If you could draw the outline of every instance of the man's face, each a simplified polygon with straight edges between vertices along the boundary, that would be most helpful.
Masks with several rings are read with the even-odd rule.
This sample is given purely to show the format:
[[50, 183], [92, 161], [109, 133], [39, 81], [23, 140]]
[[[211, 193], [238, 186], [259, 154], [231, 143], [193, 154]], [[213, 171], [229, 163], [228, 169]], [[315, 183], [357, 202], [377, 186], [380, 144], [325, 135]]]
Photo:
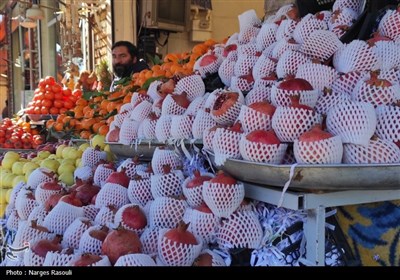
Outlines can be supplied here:
[[133, 69], [133, 65], [136, 61], [136, 58], [132, 58], [128, 51], [127, 47], [123, 46], [118, 46], [120, 47], [115, 47], [112, 51], [112, 60], [113, 70], [116, 76], [120, 77], [126, 77], [130, 75]]

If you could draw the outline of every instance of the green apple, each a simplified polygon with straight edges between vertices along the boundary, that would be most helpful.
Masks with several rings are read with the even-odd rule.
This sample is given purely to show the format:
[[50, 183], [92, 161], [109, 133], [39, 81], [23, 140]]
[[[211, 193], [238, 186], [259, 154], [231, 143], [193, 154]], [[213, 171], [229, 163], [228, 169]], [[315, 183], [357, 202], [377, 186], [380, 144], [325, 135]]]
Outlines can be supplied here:
[[0, 189], [0, 204], [4, 204], [8, 203], [7, 200], [7, 194], [9, 189]]
[[16, 152], [12, 151], [9, 151], [5, 153], [4, 158], [5, 159], [14, 159], [15, 161], [20, 159], [20, 155]]
[[72, 171], [72, 173], [70, 172], [65, 172], [61, 174], [58, 178], [61, 182], [65, 183], [67, 186], [71, 186], [73, 185], [75, 181], [74, 180], [74, 175]]
[[78, 150], [81, 150], [83, 152], [86, 148], [90, 147], [90, 144], [88, 143], [85, 143], [81, 144], [78, 148]]
[[57, 160], [53, 159], [50, 159], [49, 158], [42, 160], [42, 162], [40, 163], [40, 167], [44, 167], [49, 169], [54, 172], [57, 172], [58, 168], [60, 165], [60, 164]]
[[81, 167], [82, 165], [82, 160], [83, 159], [80, 158], [76, 159], [75, 164], [76, 167]]
[[37, 153], [37, 157], [39, 157], [41, 159], [47, 159], [51, 154], [51, 152], [47, 151], [40, 151]]
[[68, 159], [63, 159], [61, 160], [61, 164], [68, 164], [75, 165], [76, 160], [74, 159], [66, 158]]
[[81, 158], [83, 152], [74, 147], [71, 147], [66, 154], [66, 159], [71, 159], [76, 160], [77, 158]]
[[60, 176], [63, 173], [67, 172], [72, 173], [74, 173], [75, 169], [76, 169], [74, 165], [72, 164], [66, 163], [61, 164], [58, 168], [57, 172]]
[[62, 152], [64, 148], [69, 147], [67, 146], [68, 145], [62, 144], [58, 146], [56, 150], [56, 155], [58, 158], [62, 158]]
[[6, 203], [9, 203], [10, 201], [11, 196], [13, 189], [7, 189], [6, 196]]
[[25, 175], [28, 170], [32, 170], [36, 169], [40, 167], [37, 163], [30, 161], [31, 162], [26, 162], [23, 167], [23, 175], [24, 173]]
[[23, 166], [24, 166], [26, 162], [16, 161], [18, 162], [14, 162], [13, 166], [12, 164], [12, 170], [11, 168], [12, 173], [14, 173], [16, 175], [22, 175], [23, 173]]
[[0, 185], [1, 183], [2, 188], [12, 188], [13, 186], [13, 179], [17, 176], [12, 173], [8, 173], [6, 174], [0, 178], [1, 182]]
[[90, 141], [90, 146], [94, 148], [97, 146], [99, 146], [101, 150], [104, 150], [105, 144], [106, 146], [105, 141], [105, 137], [104, 135], [100, 135], [98, 134], [94, 136]]
[[6, 169], [10, 170], [12, 169], [12, 165], [19, 160], [15, 157], [11, 157], [7, 158], [4, 157], [2, 161], [2, 167]]
[[19, 176], [15, 176], [12, 181], [12, 187], [14, 187], [19, 183], [22, 181], [22, 182], [26, 183], [27, 181], [25, 177], [25, 175], [17, 175]]

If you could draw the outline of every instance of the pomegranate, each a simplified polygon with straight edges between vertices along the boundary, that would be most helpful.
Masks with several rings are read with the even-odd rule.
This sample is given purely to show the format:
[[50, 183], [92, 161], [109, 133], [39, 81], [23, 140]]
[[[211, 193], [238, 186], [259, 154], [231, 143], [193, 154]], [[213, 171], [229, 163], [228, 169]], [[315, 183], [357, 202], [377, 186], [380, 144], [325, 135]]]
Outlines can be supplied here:
[[115, 127], [115, 128], [109, 131], [107, 135], [107, 141], [110, 142], [117, 142], [119, 141], [120, 129], [119, 127]]
[[259, 101], [261, 102], [256, 102], [249, 105], [248, 107], [253, 109], [257, 111], [266, 115], [270, 116], [270, 118], [271, 120], [274, 113], [275, 113], [276, 107], [272, 105], [265, 101]]
[[237, 180], [232, 177], [223, 171], [221, 170], [219, 170], [216, 175], [215, 177], [210, 180], [210, 183], [213, 183], [225, 185], [235, 185], [237, 184]]
[[240, 121], [236, 121], [238, 122], [235, 122], [231, 127], [225, 128], [229, 131], [235, 132], [238, 133], [243, 133], [242, 126], [241, 122]]
[[106, 183], [111, 183], [118, 184], [126, 188], [128, 188], [130, 181], [129, 175], [128, 177], [126, 173], [126, 168], [121, 168], [121, 171], [116, 171], [110, 174], [108, 178], [106, 179]]
[[216, 99], [212, 109], [211, 113], [216, 116], [220, 116], [224, 114], [233, 106], [234, 106], [237, 101], [240, 95], [236, 92], [232, 92], [228, 91], [229, 92], [222, 92]]
[[141, 242], [137, 234], [133, 231], [125, 229], [119, 226], [118, 228], [110, 231], [104, 241], [102, 245], [102, 254], [107, 255], [111, 263], [111, 264], [115, 264], [119, 257], [124, 255], [129, 254], [141, 253]]
[[169, 79], [160, 85], [159, 84], [158, 92], [162, 98], [165, 98], [168, 94], [172, 94], [174, 90], [176, 84], [175, 80], [171, 78], [172, 79]]
[[62, 187], [58, 182], [56, 178], [53, 178], [53, 180], [49, 182], [45, 182], [41, 184], [40, 183], [41, 189], [46, 190], [59, 191], [63, 188]]
[[246, 137], [246, 138], [248, 141], [260, 143], [268, 145], [278, 145], [278, 147], [281, 143], [279, 139], [276, 135], [274, 130], [268, 130], [270, 131], [262, 130], [257, 130], [250, 132]]
[[68, 188], [68, 192], [72, 192], [77, 190], [76, 189], [80, 186], [85, 184], [85, 181], [80, 178], [76, 177], [75, 179], [75, 183], [70, 187]]
[[143, 229], [147, 224], [147, 220], [145, 215], [138, 205], [131, 205], [133, 206], [126, 207], [123, 211], [122, 216], [122, 220], [126, 226], [132, 229], [136, 230]]
[[86, 254], [82, 254], [73, 264], [72, 262], [72, 266], [79, 266], [77, 267], [86, 266], [90, 266], [95, 263], [103, 259], [100, 256], [88, 253], [84, 253]]
[[278, 79], [276, 73], [271, 73], [270, 75], [262, 77], [263, 80], [268, 81], [276, 81]]
[[287, 18], [291, 19], [295, 21], [299, 21], [300, 20], [299, 11], [298, 9], [294, 4], [286, 13]]
[[213, 63], [218, 60], [218, 58], [215, 54], [211, 53], [212, 54], [207, 54], [205, 55], [201, 58], [199, 66], [202, 67], [208, 66], [209, 65]]
[[187, 97], [187, 92], [182, 92], [182, 93], [178, 95], [179, 94], [172, 95], [172, 99], [180, 106], [187, 109], [190, 104], [190, 102], [188, 98]]
[[81, 207], [82, 205], [82, 201], [78, 198], [76, 196], [77, 192], [75, 191], [72, 192], [72, 193], [62, 196], [59, 201], [62, 201], [69, 204], [77, 207]]
[[370, 47], [375, 46], [376, 43], [380, 41], [392, 41], [391, 39], [387, 37], [382, 35], [378, 32], [376, 32], [372, 34], [372, 38], [368, 39], [367, 42]]
[[41, 232], [45, 232], [48, 233], [51, 231], [47, 230], [49, 229], [45, 227], [38, 224], [37, 223], [37, 219], [35, 220], [31, 220], [31, 228], [35, 229]]
[[44, 204], [46, 211], [50, 211], [56, 206], [58, 202], [65, 194], [65, 192], [60, 192], [62, 193], [57, 193], [53, 194], [48, 198]]
[[201, 253], [196, 259], [193, 264], [193, 266], [212, 266], [213, 258], [213, 256], [208, 253]]
[[249, 74], [239, 76], [239, 78], [246, 80], [247, 83], [249, 84], [254, 83], [254, 78], [252, 74], [253, 73], [249, 73]]
[[306, 142], [313, 142], [328, 139], [334, 136], [330, 133], [322, 130], [322, 126], [319, 124], [317, 124], [311, 128], [312, 129], [308, 131], [299, 136], [299, 141]]
[[367, 84], [371, 86], [380, 87], [384, 88], [392, 86], [392, 83], [389, 81], [385, 79], [381, 79], [378, 77], [379, 73], [375, 71], [374, 71], [370, 73], [371, 78], [367, 80], [366, 83]]
[[210, 208], [203, 202], [198, 206], [194, 208], [194, 209], [200, 212], [208, 214], [212, 214], [212, 212]]
[[225, 46], [223, 53], [223, 57], [227, 57], [230, 52], [233, 51], [237, 50], [237, 45], [235, 44], [232, 44]]
[[202, 184], [206, 181], [208, 181], [213, 178], [209, 176], [203, 176], [201, 175], [199, 170], [195, 170], [193, 173], [194, 177], [189, 181], [187, 183], [186, 187], [190, 189], [193, 188], [197, 187], [202, 186]]
[[278, 86], [279, 89], [290, 91], [308, 91], [313, 90], [313, 88], [311, 84], [306, 80], [301, 78], [292, 78], [294, 79], [289, 79], [281, 82]]
[[83, 205], [89, 205], [93, 197], [94, 196], [100, 191], [100, 187], [94, 185], [90, 183], [85, 183], [77, 188], [76, 191], [76, 198], [77, 198], [81, 201]]
[[300, 96], [298, 95], [292, 95], [294, 96], [289, 96], [289, 97], [291, 101], [291, 105], [289, 107], [302, 109], [306, 110], [310, 110], [314, 111], [313, 108], [310, 107], [304, 104], [300, 104]]
[[109, 231], [109, 229], [108, 227], [103, 225], [100, 229], [94, 229], [89, 232], [89, 236], [95, 239], [102, 241], [104, 241]]
[[[191, 232], [187, 231], [189, 224], [187, 224], [182, 221], [181, 221], [178, 226], [177, 228], [173, 229], [170, 230], [165, 233], [164, 238], [165, 238], [173, 242], [175, 242], [179, 244], [192, 245], [197, 245], [198, 243], [195, 237]], [[162, 252], [165, 253], [170, 253], [168, 252]]]
[[61, 238], [62, 237], [57, 235], [53, 240], [43, 239], [37, 241], [32, 245], [31, 250], [37, 255], [44, 258], [46, 257], [47, 252], [61, 252], [62, 248], [61, 243], [60, 245]]

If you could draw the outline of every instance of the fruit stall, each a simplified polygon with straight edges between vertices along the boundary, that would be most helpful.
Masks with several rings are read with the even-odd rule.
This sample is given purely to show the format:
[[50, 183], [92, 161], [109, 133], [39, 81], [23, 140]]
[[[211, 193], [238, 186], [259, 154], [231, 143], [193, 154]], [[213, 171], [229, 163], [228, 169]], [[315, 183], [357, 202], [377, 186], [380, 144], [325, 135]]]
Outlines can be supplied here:
[[[341, 230], [336, 208], [348, 205], [385, 202], [397, 209], [396, 201], [400, 200], [400, 28], [400, 8], [386, 6], [371, 20], [373, 6], [367, 1], [328, 1], [316, 11], [307, 10], [305, 6], [285, 5], [270, 16], [260, 19], [252, 9], [239, 16], [240, 31], [220, 42], [207, 40], [182, 53], [170, 53], [148, 70], [143, 70], [120, 84], [113, 92], [108, 91], [111, 78], [106, 62], [93, 71], [83, 71], [77, 80], [60, 84], [51, 76], [43, 78], [24, 112], [12, 119], [5, 119], [0, 123], [1, 173], [0, 184], [1, 266], [324, 266], [363, 265], [362, 257], [356, 254]], [[374, 261], [381, 265], [394, 265], [391, 250], [400, 251], [394, 240], [390, 249], [375, 254]], [[349, 239], [355, 241], [356, 229], [364, 225], [356, 224]], [[395, 223], [383, 229], [388, 231], [399, 226]]]

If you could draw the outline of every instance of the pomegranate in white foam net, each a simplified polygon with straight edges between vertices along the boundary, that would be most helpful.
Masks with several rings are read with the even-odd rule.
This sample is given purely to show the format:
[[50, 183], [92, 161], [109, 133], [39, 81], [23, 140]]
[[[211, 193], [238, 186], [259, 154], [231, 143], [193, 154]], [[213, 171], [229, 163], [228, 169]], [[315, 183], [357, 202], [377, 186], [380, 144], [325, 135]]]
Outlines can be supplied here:
[[81, 201], [83, 205], [87, 205], [91, 203], [92, 198], [100, 191], [100, 187], [94, 185], [88, 182], [86, 182], [86, 183], [80, 186], [76, 189], [76, 198], [77, 198]]
[[79, 266], [77, 267], [86, 266], [90, 266], [96, 263], [101, 260], [102, 260], [102, 256], [101, 258], [100, 256], [88, 253], [84, 253], [86, 254], [83, 254], [76, 260], [70, 265], [75, 266]]
[[209, 176], [205, 176], [201, 175], [201, 174], [199, 170], [195, 170], [193, 173], [193, 179], [192, 179], [188, 182], [187, 183], [186, 187], [190, 189], [193, 188], [201, 186], [205, 181], [208, 181], [213, 178]]
[[119, 171], [114, 172], [111, 174], [109, 176], [106, 180], [106, 183], [109, 183], [118, 184], [126, 188], [128, 188], [129, 187], [130, 179], [127, 175], [125, 171], [125, 168], [122, 168], [121, 171], [117, 172]]
[[43, 239], [37, 241], [33, 244], [31, 248], [32, 252], [41, 257], [45, 258], [47, 252], [61, 252], [62, 248], [60, 241], [61, 237], [60, 236], [56, 236], [53, 240]]

